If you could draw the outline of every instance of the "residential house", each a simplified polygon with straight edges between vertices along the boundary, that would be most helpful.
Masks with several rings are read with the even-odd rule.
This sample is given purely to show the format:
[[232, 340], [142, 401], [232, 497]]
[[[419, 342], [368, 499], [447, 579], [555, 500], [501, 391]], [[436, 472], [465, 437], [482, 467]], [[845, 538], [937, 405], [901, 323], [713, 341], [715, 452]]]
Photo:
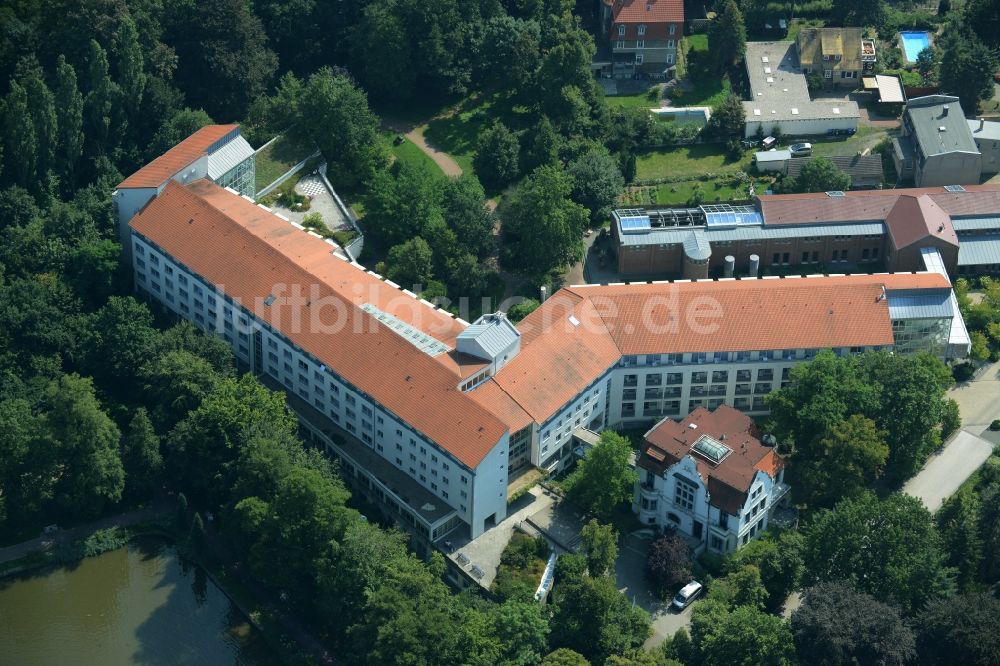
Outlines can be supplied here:
[[808, 75], [814, 73], [822, 77], [824, 84], [834, 86], [857, 87], [862, 73], [873, 71], [876, 61], [874, 40], [864, 39], [861, 28], [802, 28], [796, 38], [796, 49], [800, 65], [804, 74]]
[[945, 95], [931, 95], [908, 100], [903, 116], [902, 135], [893, 140], [893, 158], [897, 172], [902, 179], [912, 178], [917, 187], [978, 184], [983, 170], [982, 157], [958, 98]]
[[679, 422], [665, 418], [645, 434], [643, 447], [637, 462], [638, 478], [634, 490], [633, 509], [643, 524], [654, 525], [663, 530], [673, 529], [698, 542], [697, 551], [707, 550], [719, 554], [729, 554], [765, 532], [776, 508], [788, 502], [789, 486], [784, 483], [784, 463], [774, 449], [774, 439], [766, 437], [770, 445], [766, 445], [752, 418], [724, 404], [712, 411], [699, 407]]
[[675, 69], [678, 45], [683, 36], [684, 16], [684, 0], [600, 0], [600, 12], [602, 29], [607, 37], [611, 47], [612, 63], [609, 75], [621, 79], [645, 77], [656, 79], [673, 78]]

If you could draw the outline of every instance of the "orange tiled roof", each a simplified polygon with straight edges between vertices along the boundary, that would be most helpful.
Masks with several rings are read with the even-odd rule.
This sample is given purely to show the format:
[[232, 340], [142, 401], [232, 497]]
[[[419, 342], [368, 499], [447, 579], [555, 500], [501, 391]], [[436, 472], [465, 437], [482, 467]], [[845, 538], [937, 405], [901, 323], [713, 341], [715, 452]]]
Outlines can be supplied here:
[[[475, 468], [508, 429], [500, 419], [458, 389], [462, 363], [449, 354], [430, 357], [358, 306], [368, 302], [448, 344], [463, 326], [448, 315], [407, 296], [357, 266], [332, 255], [333, 246], [301, 230], [256, 205], [203, 179], [185, 187], [172, 181], [131, 221], [130, 226], [191, 270], [219, 288], [354, 385], [441, 446], [470, 468]], [[305, 287], [308, 296], [296, 302], [283, 301], [280, 285]], [[269, 293], [280, 297], [269, 307], [262, 304]], [[324, 332], [312, 321], [335, 330]]]
[[238, 127], [235, 123], [225, 125], [210, 125], [203, 127], [187, 138], [131, 175], [119, 184], [117, 188], [140, 188], [157, 187], [178, 172], [202, 156], [211, 145]]
[[663, 23], [667, 22], [682, 23], [684, 18], [683, 0], [616, 0], [614, 7], [614, 23]]
[[[892, 289], [949, 288], [949, 282], [940, 274], [923, 273], [646, 284], [574, 286], [560, 290], [517, 326], [522, 333], [522, 351], [492, 379], [536, 422], [542, 423], [586, 388], [625, 355], [720, 351], [742, 351], [890, 345], [893, 338], [887, 303], [880, 299], [883, 286]], [[580, 325], [570, 322], [571, 315]]]
[[711, 504], [734, 516], [739, 514], [746, 501], [746, 495], [758, 470], [774, 478], [784, 463], [772, 448], [761, 444], [758, 430], [752, 419], [738, 410], [723, 404], [712, 412], [700, 406], [679, 422], [666, 418], [644, 435], [646, 444], [638, 462], [639, 466], [659, 474], [690, 453], [692, 446], [705, 434], [728, 447], [732, 450], [719, 464], [713, 464], [696, 454], [691, 454], [696, 463], [700, 475], [708, 486]]

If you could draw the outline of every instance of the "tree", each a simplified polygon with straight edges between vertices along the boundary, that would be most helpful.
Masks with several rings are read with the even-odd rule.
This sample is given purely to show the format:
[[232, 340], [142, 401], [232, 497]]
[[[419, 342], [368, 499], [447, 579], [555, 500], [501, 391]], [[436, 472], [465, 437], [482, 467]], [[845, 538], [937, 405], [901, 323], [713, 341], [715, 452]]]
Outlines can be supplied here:
[[26, 90], [13, 79], [10, 83], [10, 89], [4, 100], [3, 109], [3, 151], [6, 179], [25, 188], [32, 188], [35, 184], [35, 173], [38, 157], [38, 146], [34, 127], [29, 110]]
[[552, 623], [552, 641], [560, 647], [567, 647], [598, 663], [602, 663], [610, 654], [623, 654], [628, 650], [640, 647], [650, 635], [650, 616], [642, 609], [634, 606], [618, 590], [613, 579], [609, 577], [594, 578], [586, 576], [570, 584], [561, 586]]
[[941, 535], [944, 549], [948, 556], [947, 563], [956, 569], [957, 573], [956, 581], [961, 589], [969, 591], [975, 587], [983, 557], [983, 544], [980, 531], [981, 500], [971, 488], [963, 487], [945, 501], [934, 518]]
[[554, 577], [557, 582], [564, 584], [575, 582], [586, 575], [587, 571], [587, 560], [585, 556], [578, 553], [570, 553], [562, 554], [557, 560], [555, 567]]
[[330, 68], [323, 68], [309, 77], [299, 100], [292, 134], [315, 143], [327, 161], [329, 178], [337, 185], [349, 188], [369, 183], [378, 171], [388, 163], [388, 156], [379, 132], [378, 119], [368, 106], [367, 95], [343, 74], [336, 74]]
[[519, 173], [519, 156], [520, 146], [517, 138], [501, 121], [496, 121], [493, 125], [481, 132], [477, 140], [476, 151], [473, 161], [473, 167], [480, 180], [488, 187], [495, 189], [499, 189], [516, 179]]
[[995, 664], [1000, 653], [1000, 601], [994, 596], [984, 593], [969, 593], [946, 598], [933, 598], [918, 617], [917, 644], [921, 662], [934, 666], [947, 666], [953, 664], [961, 664], [971, 666], [989, 666]]
[[522, 134], [522, 142], [520, 164], [522, 172], [529, 173], [542, 165], [554, 165], [558, 163], [559, 138], [548, 116], [542, 114], [533, 128]]
[[632, 454], [632, 448], [628, 439], [612, 431], [603, 431], [600, 436], [598, 443], [590, 449], [585, 458], [579, 462], [577, 467], [564, 482], [568, 498], [589, 514], [602, 518], [608, 518], [617, 507], [631, 497], [637, 476], [629, 461]]
[[430, 230], [441, 230], [442, 235], [452, 232], [445, 226], [441, 204], [441, 179], [435, 177], [426, 169], [418, 165], [396, 162], [389, 171], [382, 171], [375, 175], [366, 198], [366, 228], [386, 246], [402, 244], [416, 235], [434, 238]]
[[868, 26], [881, 26], [884, 20], [886, 9], [884, 0], [833, 0], [831, 13], [834, 21], [839, 25], [863, 27]]
[[476, 257], [481, 259], [489, 255], [494, 246], [494, 238], [493, 233], [496, 220], [492, 213], [487, 207], [485, 201], [485, 193], [481, 185], [473, 174], [463, 174], [457, 178], [448, 179], [443, 188], [442, 195], [442, 210], [445, 223], [455, 234], [460, 245]]
[[719, 606], [718, 602], [706, 601], [695, 608], [692, 615], [694, 647], [700, 657], [699, 663], [705, 666], [789, 666], [793, 663], [794, 649], [792, 634], [787, 624], [779, 617], [767, 614], [751, 606], [739, 606], [731, 611]]
[[885, 434], [879, 431], [872, 420], [856, 414], [833, 426], [828, 434], [820, 439], [814, 447], [793, 458], [799, 466], [796, 477], [801, 481], [796, 493], [811, 508], [830, 507], [844, 497], [856, 497], [880, 476], [889, 454], [889, 449], [884, 440]]
[[719, 71], [724, 72], [738, 64], [744, 56], [746, 41], [746, 30], [742, 14], [734, 0], [726, 0], [714, 20], [709, 24], [708, 35], [709, 51], [714, 55]]
[[120, 431], [98, 404], [91, 379], [76, 375], [64, 375], [46, 386], [44, 400], [45, 408], [41, 426], [46, 445], [54, 448], [60, 461], [58, 475], [54, 491], [57, 504], [71, 515], [92, 516], [99, 514], [106, 504], [120, 501], [124, 485], [124, 472], [119, 452]]
[[499, 663], [503, 666], [532, 666], [540, 661], [547, 646], [547, 638], [550, 630], [547, 618], [541, 605], [531, 602], [508, 601], [494, 607], [492, 615], [493, 625], [492, 630], [503, 647], [503, 655]]
[[651, 543], [647, 555], [645, 574], [650, 584], [662, 598], [668, 597], [680, 585], [689, 581], [691, 576], [691, 563], [692, 553], [690, 547], [684, 539], [674, 531], [660, 537]]
[[615, 529], [610, 525], [604, 525], [592, 518], [582, 529], [580, 533], [581, 540], [580, 544], [587, 558], [587, 567], [591, 576], [605, 576], [609, 571], [613, 572], [618, 553], [617, 541], [618, 535]]
[[162, 154], [203, 127], [214, 123], [212, 118], [201, 109], [193, 110], [187, 107], [174, 111], [158, 129], [152, 139], [146, 154], [149, 159], [154, 159]]
[[953, 399], [947, 399], [945, 403], [941, 424], [941, 439], [946, 440], [956, 431], [962, 426], [960, 409], [958, 403]]
[[[19, 396], [0, 400], [0, 432], [5, 433], [0, 439], [0, 524], [6, 523], [9, 517], [11, 522], [31, 520], [39, 512], [50, 497], [53, 480], [54, 458], [51, 451], [36, 445], [40, 426], [38, 417], [33, 413], [31, 402]], [[14, 509], [8, 517], [8, 506]]]
[[353, 64], [352, 71], [357, 72], [368, 88], [376, 98], [392, 100], [406, 100], [412, 96], [416, 83], [417, 76], [412, 45], [408, 33], [406, 19], [395, 11], [399, 3], [372, 3], [364, 7], [361, 19], [351, 35]]
[[160, 478], [163, 462], [160, 450], [160, 440], [156, 433], [145, 409], [140, 407], [134, 414], [123, 442], [121, 459], [125, 474], [125, 489], [131, 496], [140, 498], [148, 496], [155, 488]]
[[591, 662], [587, 660], [584, 656], [573, 650], [566, 648], [559, 648], [548, 654], [542, 661], [540, 666], [591, 666]]
[[724, 602], [730, 607], [749, 606], [759, 610], [763, 609], [769, 594], [761, 582], [761, 573], [759, 568], [752, 564], [745, 564], [730, 571], [728, 575], [713, 582], [708, 597]]
[[933, 46], [929, 46], [919, 51], [916, 62], [916, 68], [921, 78], [921, 82], [925, 85], [932, 85], [938, 81], [938, 52]]
[[102, 386], [118, 395], [126, 395], [136, 387], [123, 379], [136, 377], [144, 363], [151, 356], [156, 343], [157, 332], [153, 325], [152, 315], [147, 305], [131, 297], [110, 297], [106, 304], [93, 315], [90, 337], [88, 341], [87, 366], [94, 377]]
[[91, 39], [87, 56], [87, 90], [83, 107], [85, 151], [88, 156], [93, 157], [101, 156], [113, 151], [118, 144], [118, 137], [112, 138], [111, 131], [116, 110], [113, 106], [120, 96], [120, 88], [110, 79], [108, 60], [106, 52], [97, 41]]
[[869, 493], [853, 499], [845, 499], [833, 509], [820, 511], [805, 531], [805, 579], [808, 584], [824, 581], [843, 580], [851, 582], [856, 588], [877, 598], [894, 600], [906, 612], [918, 609], [930, 599], [946, 595], [952, 587], [951, 570], [946, 567], [940, 538], [933, 526], [930, 514], [918, 499], [897, 492], [882, 500]]
[[744, 132], [745, 116], [745, 111], [742, 100], [736, 95], [731, 94], [726, 97], [713, 109], [710, 121], [710, 128], [721, 136], [742, 137]]
[[254, 433], [263, 428], [294, 432], [294, 419], [288, 412], [283, 395], [266, 389], [251, 375], [247, 374], [237, 379], [227, 378], [175, 427], [167, 438], [168, 464], [176, 480], [202, 505], [219, 506], [225, 501], [233, 481], [234, 470], [232, 464]]
[[425, 286], [430, 283], [433, 278], [433, 257], [431, 249], [423, 239], [418, 236], [406, 242], [395, 246], [390, 249], [387, 263], [378, 265], [377, 270], [393, 281], [409, 289], [413, 289], [416, 284]]
[[616, 159], [603, 147], [597, 147], [575, 158], [567, 165], [566, 172], [572, 180], [571, 199], [590, 210], [590, 222], [599, 224], [610, 216], [610, 209], [624, 188], [624, 181]]
[[804, 591], [801, 606], [791, 615], [791, 628], [800, 662], [822, 666], [845, 666], [851, 664], [881, 664], [885, 666], [902, 666], [911, 662], [916, 655], [914, 634], [896, 608], [858, 591], [844, 582], [834, 581], [819, 584]]
[[760, 573], [761, 582], [768, 593], [765, 606], [768, 611], [775, 612], [781, 608], [792, 591], [798, 588], [803, 574], [802, 552], [804, 544], [801, 532], [790, 530], [777, 535], [773, 532], [766, 533], [762, 538], [753, 540], [738, 550], [730, 560], [730, 567], [739, 567], [749, 564], [756, 566]]
[[504, 232], [508, 238], [505, 262], [533, 275], [542, 276], [579, 258], [582, 248], [582, 234], [589, 216], [586, 209], [570, 200], [571, 184], [569, 177], [558, 167], [544, 166], [539, 168], [517, 186], [513, 193], [505, 198], [501, 216], [504, 223]]
[[44, 179], [49, 171], [54, 168], [58, 138], [57, 119], [54, 96], [41, 77], [39, 72], [33, 72], [22, 81], [27, 96], [27, 104], [37, 144], [37, 158], [36, 171], [40, 179]]
[[260, 20], [253, 12], [250, 4], [239, 0], [220, 0], [212, 3], [193, 3], [181, 6], [176, 13], [176, 20], [170, 27], [171, 43], [176, 50], [178, 59], [176, 78], [190, 105], [196, 108], [204, 108], [214, 117], [224, 120], [232, 120], [242, 116], [250, 102], [265, 92], [278, 66], [277, 57], [267, 46], [267, 37]]
[[220, 378], [208, 362], [191, 352], [184, 350], [167, 350], [151, 359], [141, 367], [138, 378], [141, 382], [142, 393], [152, 410], [152, 419], [159, 427], [161, 432], [167, 432], [190, 412], [198, 407], [204, 398], [217, 388]]
[[942, 90], [955, 95], [959, 98], [963, 110], [968, 114], [978, 114], [980, 101], [991, 98], [993, 89], [992, 75], [995, 70], [995, 59], [993, 54], [970, 27], [957, 21], [947, 23], [941, 41], [943, 54], [940, 65], [940, 82]]
[[76, 71], [67, 63], [65, 57], [60, 54], [55, 71], [55, 107], [57, 115], [58, 138], [57, 145], [57, 161], [59, 173], [65, 181], [72, 183], [75, 165], [82, 154], [84, 140], [83, 131], [83, 97], [78, 88]]
[[540, 302], [535, 299], [527, 298], [517, 303], [510, 308], [507, 314], [509, 319], [514, 323], [516, 323], [523, 319], [540, 306]]
[[540, 62], [540, 27], [537, 21], [516, 18], [506, 15], [491, 17], [485, 24], [481, 50], [482, 54], [480, 66], [482, 80], [493, 81], [500, 89], [521, 91], [530, 89], [531, 79]]
[[973, 29], [982, 40], [992, 47], [1000, 46], [1000, 8], [991, 0], [969, 0], [964, 7], [965, 22]]
[[821, 156], [812, 158], [803, 166], [799, 176], [795, 178], [790, 189], [794, 192], [816, 192], [843, 191], [850, 188], [850, 176], [838, 168], [830, 159]]
[[116, 81], [122, 90], [129, 117], [134, 118], [140, 107], [146, 84], [147, 76], [144, 70], [144, 61], [142, 48], [139, 42], [138, 32], [134, 20], [129, 16], [125, 16], [119, 19], [118, 28], [115, 37], [114, 49], [116, 64]]

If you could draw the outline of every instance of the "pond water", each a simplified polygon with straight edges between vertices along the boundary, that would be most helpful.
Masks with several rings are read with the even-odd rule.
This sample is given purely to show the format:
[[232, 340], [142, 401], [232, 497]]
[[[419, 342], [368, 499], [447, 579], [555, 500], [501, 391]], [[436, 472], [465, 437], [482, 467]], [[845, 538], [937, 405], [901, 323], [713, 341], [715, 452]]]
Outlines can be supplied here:
[[143, 540], [136, 544], [62, 567], [0, 580], [0, 662], [9, 666], [44, 664], [164, 664], [268, 664], [277, 662], [260, 637], [241, 613], [201, 570], [182, 559], [171, 546], [159, 540]]

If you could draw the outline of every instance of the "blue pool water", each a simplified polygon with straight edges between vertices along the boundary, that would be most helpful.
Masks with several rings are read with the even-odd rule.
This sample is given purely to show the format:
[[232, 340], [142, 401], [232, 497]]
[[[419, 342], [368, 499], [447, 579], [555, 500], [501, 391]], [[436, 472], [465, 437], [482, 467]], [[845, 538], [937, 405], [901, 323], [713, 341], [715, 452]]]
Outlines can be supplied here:
[[918, 54], [924, 49], [930, 46], [930, 37], [929, 33], [925, 32], [908, 31], [908, 32], [900, 32], [905, 56], [908, 62], [916, 62]]

